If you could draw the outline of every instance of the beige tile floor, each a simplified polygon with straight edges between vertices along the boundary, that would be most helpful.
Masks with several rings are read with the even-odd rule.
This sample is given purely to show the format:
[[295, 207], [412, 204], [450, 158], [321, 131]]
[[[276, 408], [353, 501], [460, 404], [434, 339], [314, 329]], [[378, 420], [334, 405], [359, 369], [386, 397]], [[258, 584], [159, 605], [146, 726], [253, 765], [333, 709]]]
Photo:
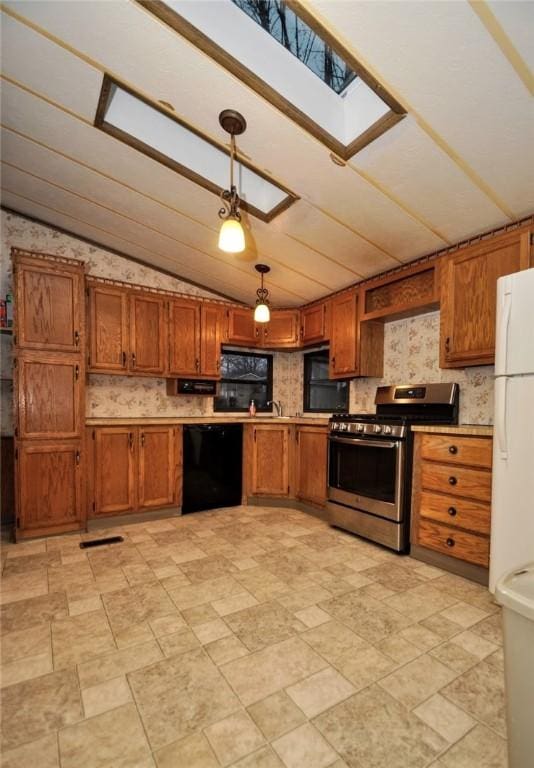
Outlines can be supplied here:
[[2, 765], [6, 768], [344, 768], [505, 768], [506, 762], [502, 646], [499, 610], [484, 588], [334, 529], [296, 510], [256, 507], [241, 507], [106, 529], [105, 534], [122, 533], [125, 543], [101, 549], [79, 550], [79, 536], [69, 536], [3, 547], [2, 635]]

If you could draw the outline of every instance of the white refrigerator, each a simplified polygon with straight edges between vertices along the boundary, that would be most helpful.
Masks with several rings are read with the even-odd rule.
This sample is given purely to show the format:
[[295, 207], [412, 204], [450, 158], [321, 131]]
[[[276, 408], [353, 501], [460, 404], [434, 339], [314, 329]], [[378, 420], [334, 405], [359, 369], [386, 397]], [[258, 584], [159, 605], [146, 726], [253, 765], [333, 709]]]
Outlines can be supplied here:
[[534, 561], [534, 268], [499, 278], [497, 285], [497, 315], [496, 338], [494, 428], [491, 531], [489, 585], [490, 591], [494, 592], [497, 581], [504, 573]]

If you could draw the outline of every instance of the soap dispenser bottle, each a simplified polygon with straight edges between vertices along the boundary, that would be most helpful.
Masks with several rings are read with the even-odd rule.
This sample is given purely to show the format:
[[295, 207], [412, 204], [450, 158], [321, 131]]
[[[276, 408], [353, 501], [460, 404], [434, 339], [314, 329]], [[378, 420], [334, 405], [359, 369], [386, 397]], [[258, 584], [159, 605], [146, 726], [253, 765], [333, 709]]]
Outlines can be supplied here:
[[256, 405], [254, 399], [251, 399], [249, 406], [249, 416], [251, 417], [255, 417], [256, 415]]

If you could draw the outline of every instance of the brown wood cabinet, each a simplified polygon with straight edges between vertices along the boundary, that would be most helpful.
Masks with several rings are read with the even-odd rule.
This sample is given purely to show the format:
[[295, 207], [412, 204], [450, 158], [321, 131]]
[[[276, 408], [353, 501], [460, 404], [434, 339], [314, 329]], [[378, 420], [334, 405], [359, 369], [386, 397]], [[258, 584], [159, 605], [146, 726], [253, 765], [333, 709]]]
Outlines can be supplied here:
[[330, 378], [345, 378], [358, 375], [357, 335], [358, 305], [358, 292], [353, 289], [333, 297], [331, 303], [332, 311], [331, 322], [330, 358]]
[[209, 379], [220, 379], [221, 355], [222, 327], [223, 323], [223, 309], [218, 305], [205, 302], [201, 306], [201, 327], [200, 350], [200, 367], [201, 377]]
[[224, 339], [227, 343], [238, 346], [242, 346], [253, 347], [257, 345], [261, 333], [254, 320], [254, 310], [249, 308], [231, 307], [226, 311], [227, 317], [227, 327]]
[[128, 371], [129, 353], [129, 342], [128, 293], [122, 288], [94, 283], [87, 286], [87, 301], [89, 340], [89, 371], [124, 374]]
[[328, 428], [324, 426], [305, 426], [297, 425], [296, 430], [296, 497], [301, 500], [322, 506], [326, 504], [327, 484], [327, 442]]
[[144, 374], [165, 375], [167, 367], [167, 302], [163, 297], [149, 294], [140, 294], [132, 292], [130, 296], [130, 368], [133, 373]]
[[[488, 437], [460, 436], [443, 433], [416, 433], [415, 438], [412, 513], [412, 554], [417, 557], [426, 552], [435, 552], [481, 569], [478, 579], [484, 581], [489, 562], [489, 541], [491, 514], [491, 485], [492, 439]], [[435, 564], [446, 567], [447, 559], [443, 559]], [[473, 571], [463, 575], [473, 576]]]
[[87, 502], [90, 517], [110, 516], [181, 504], [182, 452], [181, 437], [182, 431], [180, 426], [139, 426], [128, 425], [113, 427], [97, 427], [87, 430], [88, 464], [89, 469]]
[[289, 496], [289, 442], [290, 426], [281, 424], [260, 424], [251, 426], [250, 485], [249, 492], [254, 495]]
[[331, 304], [330, 299], [302, 308], [300, 314], [300, 341], [303, 346], [318, 344], [328, 341], [330, 337], [330, 326]]
[[14, 275], [16, 310], [16, 346], [20, 349], [25, 349], [70, 352], [79, 352], [83, 341], [84, 323], [83, 265], [73, 263], [71, 260], [47, 260], [43, 255], [12, 249], [14, 268]]
[[18, 465], [17, 490], [18, 500], [17, 519], [17, 539], [75, 530], [83, 526], [82, 482], [83, 472], [81, 446], [80, 441], [61, 442], [28, 440], [19, 442], [16, 449], [16, 460]]
[[460, 251], [447, 258], [443, 266], [440, 329], [440, 367], [454, 367], [494, 363], [495, 343], [496, 282], [499, 277], [528, 268], [531, 263], [531, 231], [527, 229], [509, 232]]
[[17, 359], [18, 405], [17, 411], [18, 417], [17, 436], [21, 439], [69, 439], [80, 438], [82, 432], [85, 404], [83, 400], [84, 386], [81, 355], [35, 352], [22, 352]]
[[201, 303], [197, 301], [179, 298], [170, 302], [169, 309], [169, 374], [176, 376], [182, 376], [197, 377], [200, 373]]
[[16, 539], [77, 530], [83, 527], [85, 516], [82, 493], [85, 458], [82, 446], [86, 345], [84, 299], [84, 265], [78, 261], [12, 249], [15, 300], [14, 357]]
[[269, 322], [261, 325], [260, 332], [259, 343], [261, 347], [266, 348], [284, 349], [285, 348], [297, 348], [299, 345], [299, 314], [298, 310], [271, 310], [271, 318]]

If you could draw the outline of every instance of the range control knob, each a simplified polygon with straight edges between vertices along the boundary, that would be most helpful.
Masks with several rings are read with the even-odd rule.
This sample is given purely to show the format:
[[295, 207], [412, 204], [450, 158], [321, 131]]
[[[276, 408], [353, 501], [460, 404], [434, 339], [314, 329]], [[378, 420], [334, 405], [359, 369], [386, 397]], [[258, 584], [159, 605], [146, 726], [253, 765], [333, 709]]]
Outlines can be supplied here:
[[374, 432], [377, 433], [381, 433], [382, 431], [382, 426], [378, 424], [374, 425]]
[[386, 434], [391, 434], [392, 432], [392, 427], [388, 425], [385, 425], [383, 428], [383, 433]]
[[361, 424], [361, 423], [357, 425], [357, 431], [359, 432], [363, 432], [364, 430], [364, 424]]
[[347, 431], [348, 426], [347, 423], [341, 422], [339, 425], [339, 430], [342, 431]]

